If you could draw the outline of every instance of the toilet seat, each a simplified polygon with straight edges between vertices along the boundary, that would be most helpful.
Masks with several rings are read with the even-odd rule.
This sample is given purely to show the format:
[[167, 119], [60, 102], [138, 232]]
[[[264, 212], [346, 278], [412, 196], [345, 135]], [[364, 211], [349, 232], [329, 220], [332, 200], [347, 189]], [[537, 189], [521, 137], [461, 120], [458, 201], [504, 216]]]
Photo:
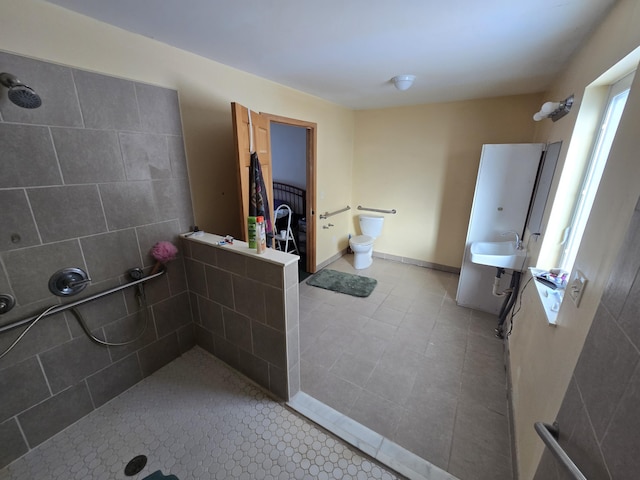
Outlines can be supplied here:
[[365, 235], [357, 235], [359, 236], [355, 236], [350, 239], [350, 243], [353, 245], [360, 246], [364, 246], [370, 244], [372, 244], [374, 240], [371, 236]]

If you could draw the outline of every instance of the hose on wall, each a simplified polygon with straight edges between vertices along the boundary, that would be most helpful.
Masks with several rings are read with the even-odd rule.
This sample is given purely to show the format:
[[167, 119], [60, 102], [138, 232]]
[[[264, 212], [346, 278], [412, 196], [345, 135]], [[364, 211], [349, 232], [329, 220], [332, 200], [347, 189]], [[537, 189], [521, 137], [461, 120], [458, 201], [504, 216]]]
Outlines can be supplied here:
[[56, 304], [47, 308], [36, 317], [24, 330], [8, 348], [3, 351], [0, 355], [0, 359], [6, 356], [24, 337], [41, 319], [45, 317], [47, 313], [60, 305]]
[[80, 325], [84, 332], [89, 338], [93, 342], [103, 346], [125, 346], [133, 343], [140, 339], [146, 332], [148, 325], [148, 307], [144, 291], [143, 284], [138, 284], [136, 294], [139, 306], [138, 313], [142, 312], [144, 319], [144, 324], [140, 332], [135, 335], [133, 339], [125, 342], [109, 342], [98, 338], [92, 334], [88, 326], [87, 326], [81, 313], [74, 306], [70, 309]]
[[[100, 339], [94, 336], [85, 322], [80, 312], [74, 307], [69, 308], [76, 318], [85, 333], [93, 342], [103, 346], [123, 346], [131, 344], [139, 340], [145, 333], [147, 329], [149, 317], [148, 308], [146, 297], [142, 283], [136, 284], [136, 296], [138, 303], [138, 313], [144, 315], [144, 324], [140, 332], [136, 334], [134, 338], [125, 342], [109, 342]], [[0, 359], [8, 355], [33, 327], [42, 319], [46, 317], [48, 313], [55, 309], [60, 307], [59, 303], [48, 307], [35, 318], [29, 324], [10, 346], [4, 350], [0, 355]]]

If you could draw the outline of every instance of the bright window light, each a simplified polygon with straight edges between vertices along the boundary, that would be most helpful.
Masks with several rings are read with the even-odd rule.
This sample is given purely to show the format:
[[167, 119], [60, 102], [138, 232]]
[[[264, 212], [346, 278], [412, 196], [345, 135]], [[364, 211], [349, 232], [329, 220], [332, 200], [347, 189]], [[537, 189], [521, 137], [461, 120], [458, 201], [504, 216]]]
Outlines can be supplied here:
[[576, 200], [572, 218], [570, 224], [566, 229], [562, 245], [563, 248], [559, 267], [568, 272], [572, 270], [581, 241], [607, 160], [627, 99], [634, 73], [628, 75], [611, 86], [606, 108], [600, 126], [599, 132], [591, 152], [591, 157], [579, 192]]

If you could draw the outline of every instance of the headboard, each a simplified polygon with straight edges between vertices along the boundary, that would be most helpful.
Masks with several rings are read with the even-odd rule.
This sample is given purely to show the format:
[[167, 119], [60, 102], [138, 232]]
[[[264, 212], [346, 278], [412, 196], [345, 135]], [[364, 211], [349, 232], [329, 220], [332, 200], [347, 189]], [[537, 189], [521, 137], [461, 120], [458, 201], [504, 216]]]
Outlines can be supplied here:
[[274, 209], [275, 209], [282, 204], [287, 204], [291, 209], [297, 219], [306, 216], [306, 190], [284, 183], [273, 181]]

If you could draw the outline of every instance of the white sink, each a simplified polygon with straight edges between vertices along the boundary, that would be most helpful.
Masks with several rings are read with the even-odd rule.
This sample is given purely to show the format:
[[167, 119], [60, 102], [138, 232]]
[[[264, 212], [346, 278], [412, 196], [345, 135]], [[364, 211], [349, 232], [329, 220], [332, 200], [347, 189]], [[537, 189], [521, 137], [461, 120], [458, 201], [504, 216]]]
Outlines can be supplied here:
[[471, 259], [473, 263], [521, 271], [523, 266], [526, 255], [526, 250], [517, 250], [514, 241], [506, 241], [504, 242], [473, 242], [470, 249]]

